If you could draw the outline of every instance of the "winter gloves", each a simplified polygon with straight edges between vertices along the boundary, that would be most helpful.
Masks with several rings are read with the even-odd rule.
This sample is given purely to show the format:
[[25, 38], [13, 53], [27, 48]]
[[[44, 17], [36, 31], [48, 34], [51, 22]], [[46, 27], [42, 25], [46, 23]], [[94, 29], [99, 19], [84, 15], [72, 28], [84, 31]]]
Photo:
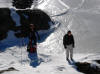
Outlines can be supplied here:
[[73, 49], [75, 47], [73, 43], [72, 45]]
[[65, 45], [64, 44], [64, 48], [67, 49], [67, 46]]

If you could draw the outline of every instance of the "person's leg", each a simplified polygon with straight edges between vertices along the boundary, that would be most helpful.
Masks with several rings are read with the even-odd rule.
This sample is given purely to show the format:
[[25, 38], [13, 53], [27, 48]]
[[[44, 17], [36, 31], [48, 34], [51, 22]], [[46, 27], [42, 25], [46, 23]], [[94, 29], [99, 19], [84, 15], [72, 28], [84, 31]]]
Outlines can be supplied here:
[[72, 61], [73, 59], [73, 48], [71, 44], [70, 46], [70, 57]]
[[28, 56], [30, 59], [30, 66], [37, 67], [39, 65], [38, 61], [38, 57], [37, 53], [29, 53]]
[[34, 38], [33, 37], [34, 45], [37, 45], [37, 40], [38, 39]]
[[66, 51], [66, 60], [70, 59], [69, 58], [69, 46], [67, 46]]

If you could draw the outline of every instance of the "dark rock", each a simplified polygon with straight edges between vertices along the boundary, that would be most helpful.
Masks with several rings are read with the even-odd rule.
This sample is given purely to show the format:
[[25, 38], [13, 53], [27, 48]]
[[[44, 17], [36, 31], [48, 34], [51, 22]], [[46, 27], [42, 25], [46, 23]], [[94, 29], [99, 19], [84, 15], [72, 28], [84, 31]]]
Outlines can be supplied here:
[[14, 67], [10, 67], [10, 68], [4, 70], [0, 70], [0, 74], [1, 74], [5, 72], [12, 71], [18, 71], [20, 70], [16, 70]]
[[8, 71], [19, 71], [14, 68], [15, 67], [10, 67], [9, 69], [8, 67]]
[[0, 8], [0, 40], [2, 40], [6, 38], [7, 36], [8, 31], [12, 30], [13, 31], [15, 32], [15, 36], [19, 38], [22, 37], [27, 37], [29, 32], [29, 24], [34, 24], [37, 31], [38, 30], [46, 30], [50, 28], [50, 26], [48, 22], [51, 22], [51, 18], [44, 12], [43, 11], [38, 9], [30, 10], [19, 10], [15, 11], [19, 14], [20, 18], [20, 21], [21, 25], [20, 26], [16, 26], [15, 23], [12, 18], [10, 14], [11, 14], [11, 12], [9, 8]]
[[7, 38], [7, 33], [0, 33], [0, 40], [2, 40], [6, 38]]
[[16, 27], [14, 25], [15, 23], [12, 19], [10, 15], [11, 11], [10, 13], [10, 9], [6, 8], [0, 8], [0, 40], [1, 40], [7, 37], [7, 33], [9, 30], [13, 30], [13, 27]]
[[12, 2], [14, 7], [18, 8], [16, 9], [21, 9], [30, 8], [33, 2], [33, 0], [13, 0]]
[[100, 64], [100, 60], [94, 60], [99, 64]]
[[[42, 30], [51, 28], [50, 27], [48, 22], [52, 21], [51, 20], [51, 18], [43, 11], [39, 9], [35, 9], [33, 10], [19, 10], [16, 12], [20, 15], [21, 19], [21, 23], [22, 25], [26, 25], [26, 26], [32, 23], [34, 24], [37, 30], [41, 30], [40, 29]], [[24, 16], [28, 16], [28, 18], [27, 18]]]
[[29, 24], [34, 24], [37, 31], [38, 30], [46, 30], [50, 28], [49, 22], [51, 22], [51, 20], [49, 16], [44, 12], [43, 11], [38, 9], [33, 9], [35, 10], [21, 10], [15, 11], [20, 15], [21, 21], [20, 19], [21, 24], [20, 28], [17, 30], [20, 30], [20, 34], [19, 32], [14, 34], [18, 37], [27, 37], [29, 33]]
[[91, 68], [91, 64], [86, 62], [80, 63], [82, 62], [77, 62], [75, 65], [77, 66], [77, 70], [86, 74], [100, 74], [100, 68], [98, 66], [92, 67]]

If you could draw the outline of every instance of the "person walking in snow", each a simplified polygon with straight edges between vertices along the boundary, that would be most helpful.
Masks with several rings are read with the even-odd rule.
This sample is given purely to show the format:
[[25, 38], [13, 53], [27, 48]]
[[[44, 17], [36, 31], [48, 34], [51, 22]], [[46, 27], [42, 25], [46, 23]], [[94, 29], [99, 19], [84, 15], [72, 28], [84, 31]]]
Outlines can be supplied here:
[[39, 32], [37, 32], [35, 27], [34, 24], [30, 24], [29, 34], [28, 38], [29, 36], [29, 42], [27, 51], [30, 51], [30, 47], [31, 47], [35, 46], [35, 50], [37, 46], [37, 40], [39, 39], [40, 41], [40, 37], [38, 33]]
[[29, 34], [28, 38], [29, 36], [29, 43], [27, 49], [28, 53], [29, 52], [28, 56], [30, 59], [30, 66], [35, 67], [37, 67], [39, 65], [37, 51], [37, 40], [39, 39], [40, 41], [40, 37], [38, 33], [39, 32], [37, 32], [35, 27], [34, 24], [30, 24]]
[[73, 59], [73, 49], [75, 46], [74, 38], [70, 30], [67, 32], [68, 33], [64, 35], [63, 39], [63, 43], [64, 47], [66, 50], [66, 60], [69, 60], [69, 56], [72, 61]]

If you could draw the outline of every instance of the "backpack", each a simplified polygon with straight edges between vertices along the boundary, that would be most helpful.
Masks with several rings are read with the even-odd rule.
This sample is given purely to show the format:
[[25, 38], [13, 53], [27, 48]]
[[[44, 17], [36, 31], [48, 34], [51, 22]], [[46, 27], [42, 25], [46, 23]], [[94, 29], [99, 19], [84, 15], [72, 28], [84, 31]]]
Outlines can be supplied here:
[[37, 46], [32, 43], [32, 41], [28, 44], [27, 48], [27, 52], [32, 53], [38, 52], [37, 51]]

